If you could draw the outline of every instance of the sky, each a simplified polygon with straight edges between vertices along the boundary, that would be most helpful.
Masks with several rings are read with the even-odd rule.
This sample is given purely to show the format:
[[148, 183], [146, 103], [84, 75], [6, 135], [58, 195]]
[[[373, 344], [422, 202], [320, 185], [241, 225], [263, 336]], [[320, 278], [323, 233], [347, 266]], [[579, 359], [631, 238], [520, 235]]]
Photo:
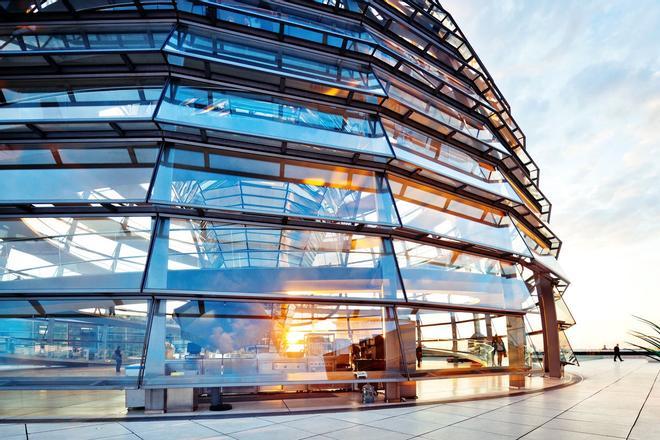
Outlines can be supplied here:
[[441, 0], [441, 4], [451, 13], [511, 106], [513, 115], [527, 137], [527, 149], [540, 168], [540, 188], [553, 204], [550, 226], [563, 242], [559, 260], [572, 282], [564, 297], [578, 324], [567, 332], [574, 349], [597, 348], [635, 340], [627, 332], [640, 327], [632, 317], [633, 313], [660, 322], [660, 134], [660, 31], [660, 2], [656, 0], [615, 1], [603, 0]]

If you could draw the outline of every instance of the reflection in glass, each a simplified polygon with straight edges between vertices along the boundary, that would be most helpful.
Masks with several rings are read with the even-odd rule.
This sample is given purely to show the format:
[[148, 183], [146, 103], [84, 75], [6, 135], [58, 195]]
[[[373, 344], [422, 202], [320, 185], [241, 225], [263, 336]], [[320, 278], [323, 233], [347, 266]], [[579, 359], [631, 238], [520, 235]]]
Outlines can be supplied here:
[[530, 295], [525, 284], [518, 274], [518, 270], [515, 264], [504, 261], [463, 253], [459, 251], [401, 240], [394, 240], [394, 247], [408, 301], [417, 301], [487, 308], [491, 309], [521, 311]]
[[230, 295], [259, 295], [341, 297], [372, 299], [403, 299], [399, 284], [390, 243], [378, 237], [370, 237], [356, 234], [269, 228], [191, 220], [166, 219], [160, 223], [148, 273], [147, 287], [151, 289], [164, 289], [182, 291], [205, 291]]
[[408, 364], [408, 371], [419, 378], [437, 372], [476, 370], [504, 367], [523, 368], [528, 365], [525, 350], [525, 335], [522, 316], [485, 313], [472, 313], [413, 308], [397, 308], [400, 332]]
[[144, 300], [81, 299], [77, 300], [62, 300], [0, 301], [0, 387], [13, 387], [54, 388], [71, 386], [80, 387], [136, 388], [141, 367], [146, 334], [148, 302]]
[[[291, 49], [276, 45], [219, 32], [213, 32], [197, 29], [181, 27], [172, 34], [165, 47], [166, 51], [183, 55], [196, 57], [218, 62], [261, 70], [344, 88], [380, 95], [384, 95], [384, 91], [375, 76], [367, 66], [361, 66], [348, 62]], [[336, 94], [338, 89], [328, 88], [326, 94]]]
[[151, 217], [71, 218], [45, 218], [25, 218], [0, 221], [0, 291], [48, 291], [59, 292], [99, 290], [104, 291], [136, 291], [140, 288], [150, 237]]
[[[344, 221], [387, 224], [398, 224], [393, 202], [382, 176], [370, 171], [298, 161], [239, 154], [168, 148], [165, 152], [158, 170], [151, 200], [158, 202], [222, 209], [330, 219]], [[205, 166], [205, 154], [210, 165]]]
[[[486, 124], [465, 113], [450, 107], [437, 99], [433, 99], [418, 92], [389, 76], [379, 75], [389, 98], [383, 105], [398, 113], [406, 113], [408, 108], [415, 110], [418, 115], [411, 115], [410, 118], [420, 123], [429, 122], [433, 124], [432, 128], [446, 134], [459, 132], [463, 135], [460, 139], [468, 141], [468, 137], [509, 155], [507, 150], [489, 128]], [[450, 135], [455, 138], [455, 134]], [[473, 142], [468, 142], [471, 146]]]
[[75, 121], [79, 122], [105, 120], [151, 119], [162, 90], [162, 86], [127, 85], [114, 87], [110, 85], [103, 88], [71, 87], [63, 83], [50, 83], [4, 86], [0, 88], [3, 98], [0, 102], [0, 119], [3, 123], [18, 122], [50, 122]]
[[523, 240], [507, 214], [493, 208], [462, 199], [455, 195], [441, 191], [392, 175], [388, 175], [390, 185], [403, 225], [441, 236], [512, 252], [521, 255], [531, 256]]
[[392, 309], [371, 306], [351, 305], [211, 301], [184, 301], [162, 300], [153, 322], [145, 369], [144, 383], [146, 387], [173, 386], [286, 384], [293, 381], [336, 383], [356, 381], [355, 371], [366, 372], [367, 377], [358, 381], [403, 381], [399, 341]]
[[577, 358], [564, 331], [560, 329], [559, 334], [560, 360], [562, 364], [579, 365]]
[[123, 146], [102, 147], [98, 145], [73, 144], [72, 148], [63, 148], [57, 145], [38, 147], [14, 146], [0, 146], [0, 186], [3, 190], [0, 194], [0, 203], [52, 203], [94, 201], [144, 202], [158, 151], [156, 147]]
[[157, 116], [157, 120], [167, 122], [264, 137], [368, 153], [391, 155], [388, 142], [377, 118], [361, 111], [345, 110], [333, 107], [284, 99], [265, 94], [215, 89], [202, 89], [182, 85], [172, 84], [168, 87]]
[[396, 157], [401, 160], [409, 162], [422, 168], [501, 196], [520, 203], [522, 202], [517, 194], [506, 180], [495, 168], [478, 161], [459, 149], [389, 119], [383, 118], [381, 120], [388, 136]]
[[125, 51], [143, 49], [160, 49], [168, 35], [171, 27], [154, 27], [143, 23], [138, 26], [126, 25], [114, 25], [108, 28], [98, 24], [92, 27], [84, 26], [22, 26], [6, 31], [0, 31], [0, 52], [6, 53], [64, 52], [77, 51], [120, 50]]

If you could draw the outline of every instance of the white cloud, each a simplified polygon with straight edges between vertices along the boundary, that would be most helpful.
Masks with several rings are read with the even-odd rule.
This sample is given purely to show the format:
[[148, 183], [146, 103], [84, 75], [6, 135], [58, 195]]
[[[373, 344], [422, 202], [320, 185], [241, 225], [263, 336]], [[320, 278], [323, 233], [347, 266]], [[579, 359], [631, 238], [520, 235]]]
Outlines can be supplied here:
[[496, 0], [450, 0], [441, 2], [455, 18], [511, 105], [514, 116], [527, 136], [528, 150], [541, 168], [541, 187], [553, 204], [552, 227], [565, 242], [560, 260], [573, 281], [566, 298], [579, 323], [570, 335], [576, 347], [598, 347], [628, 340], [627, 332], [633, 324], [629, 314], [636, 313], [660, 321], [660, 295], [657, 280], [660, 262], [660, 157], [660, 52], [657, 47], [660, 36], [660, 3], [650, 0], [631, 2], [588, 0], [578, 2], [567, 0], [510, 0], [503, 4]]

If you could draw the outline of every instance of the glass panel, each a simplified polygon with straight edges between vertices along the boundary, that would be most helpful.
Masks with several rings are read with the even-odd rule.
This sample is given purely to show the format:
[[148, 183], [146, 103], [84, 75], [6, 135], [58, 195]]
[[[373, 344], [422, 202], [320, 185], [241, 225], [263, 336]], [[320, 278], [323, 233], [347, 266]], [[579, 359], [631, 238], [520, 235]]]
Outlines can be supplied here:
[[199, 164], [191, 164], [189, 155], [202, 152], [168, 148], [159, 167], [151, 200], [156, 202], [232, 210], [259, 212], [357, 222], [388, 224], [398, 224], [393, 202], [382, 176], [372, 172], [313, 163], [228, 153], [207, 152], [210, 166], [203, 167], [204, 157]]
[[385, 118], [381, 120], [388, 136], [396, 157], [401, 160], [409, 162], [423, 168], [501, 196], [517, 202], [522, 203], [520, 198], [510, 185], [497, 170], [480, 162], [457, 148], [412, 129]]
[[162, 86], [125, 85], [114, 87], [110, 85], [104, 88], [74, 87], [55, 82], [38, 84], [5, 86], [0, 89], [4, 98], [0, 102], [0, 119], [3, 123], [18, 122], [48, 122], [75, 121], [79, 122], [103, 120], [151, 119], [162, 90]]
[[564, 300], [561, 297], [555, 300], [555, 307], [557, 319], [559, 325], [561, 329], [566, 329], [576, 324], [576, 322]]
[[332, 107], [283, 99], [263, 94], [215, 89], [203, 89], [187, 86], [171, 85], [167, 91], [158, 113], [157, 120], [218, 130], [232, 132], [354, 151], [391, 156], [389, 145], [378, 119], [374, 116], [360, 111], [344, 110]]
[[166, 219], [160, 223], [148, 273], [147, 287], [151, 289], [164, 289], [182, 291], [208, 291], [220, 294], [243, 295], [271, 295], [299, 297], [344, 297], [368, 299], [403, 299], [390, 243], [378, 237], [369, 237], [356, 234], [280, 229], [190, 220]]
[[[144, 381], [145, 387], [178, 386], [203, 386], [216, 385], [231, 386], [271, 384], [282, 385], [291, 382], [317, 382], [328, 383], [401, 381], [405, 379], [401, 373], [402, 363], [399, 341], [392, 309], [369, 306], [322, 304], [271, 303], [216, 301], [168, 301], [160, 301], [159, 310], [153, 321], [145, 370]], [[356, 371], [365, 372], [358, 377]]]
[[91, 145], [77, 145], [84, 148], [63, 148], [57, 145], [51, 145], [38, 148], [12, 145], [6, 147], [0, 146], [0, 186], [5, 190], [0, 193], [0, 203], [53, 203], [91, 201], [99, 201], [144, 202], [153, 170], [157, 148], [153, 147], [128, 147], [122, 146], [103, 148]]
[[146, 23], [139, 26], [123, 25], [114, 25], [110, 27], [99, 25], [93, 27], [81, 26], [21, 26], [11, 31], [0, 31], [0, 52], [6, 53], [45, 52], [59, 52], [95, 50], [117, 50], [160, 49], [169, 33], [172, 26], [151, 26]]
[[453, 194], [444, 192], [392, 175], [388, 175], [390, 185], [403, 225], [441, 236], [512, 252], [521, 255], [531, 256], [523, 240], [507, 214], [484, 205], [462, 199]]
[[147, 321], [148, 302], [144, 300], [81, 299], [77, 300], [0, 301], [0, 387], [51, 389], [67, 387], [87, 387], [136, 388], [142, 363]]
[[[308, 53], [228, 34], [184, 27], [176, 30], [168, 41], [165, 50], [169, 52], [241, 66], [331, 85], [384, 96], [384, 92], [375, 76], [368, 67]], [[328, 95], [334, 90], [336, 94], [336, 89], [327, 89]]]
[[395, 110], [402, 105], [411, 108], [422, 115], [430, 117], [441, 124], [479, 141], [504, 153], [509, 154], [508, 151], [491, 131], [486, 124], [462, 112], [448, 106], [439, 100], [420, 93], [383, 73], [380, 77], [389, 99], [383, 104]]
[[564, 331], [560, 329], [559, 334], [560, 358], [561, 364], [580, 365], [576, 357], [568, 339]]
[[520, 311], [530, 295], [524, 282], [520, 277], [516, 265], [505, 261], [481, 257], [453, 250], [401, 240], [394, 240], [394, 247], [406, 294], [408, 300], [495, 309]]
[[435, 371], [444, 373], [451, 371], [459, 373], [471, 370], [506, 367], [522, 369], [528, 365], [525, 349], [525, 335], [523, 317], [516, 315], [506, 315], [486, 313], [472, 313], [413, 308], [397, 308], [397, 312], [401, 337], [409, 372], [417, 378], [433, 375]]
[[151, 217], [111, 217], [107, 218], [26, 218], [0, 221], [0, 291], [32, 292], [37, 291], [69, 292], [82, 291], [135, 291], [140, 289], [150, 239]]

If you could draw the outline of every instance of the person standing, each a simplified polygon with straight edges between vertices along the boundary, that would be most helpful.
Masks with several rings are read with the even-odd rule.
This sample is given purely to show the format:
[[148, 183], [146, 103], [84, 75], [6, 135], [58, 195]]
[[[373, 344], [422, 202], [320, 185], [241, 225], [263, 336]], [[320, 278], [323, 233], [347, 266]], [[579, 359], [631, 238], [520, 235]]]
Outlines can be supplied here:
[[116, 373], [120, 373], [121, 368], [123, 359], [123, 355], [119, 345], [113, 353], [113, 357], [115, 361], [116, 365]]
[[614, 362], [618, 361], [617, 360], [617, 357], [622, 363], [623, 361], [622, 357], [621, 359], [619, 344], [617, 343], [614, 348]]
[[503, 339], [499, 336], [495, 336], [494, 347], [497, 354], [497, 360], [498, 366], [502, 366], [502, 362], [503, 358], [507, 356], [506, 352], [506, 348], [504, 344]]
[[419, 343], [416, 348], [416, 352], [417, 366], [419, 368], [421, 368], [422, 359], [423, 355], [423, 351], [421, 343]]

